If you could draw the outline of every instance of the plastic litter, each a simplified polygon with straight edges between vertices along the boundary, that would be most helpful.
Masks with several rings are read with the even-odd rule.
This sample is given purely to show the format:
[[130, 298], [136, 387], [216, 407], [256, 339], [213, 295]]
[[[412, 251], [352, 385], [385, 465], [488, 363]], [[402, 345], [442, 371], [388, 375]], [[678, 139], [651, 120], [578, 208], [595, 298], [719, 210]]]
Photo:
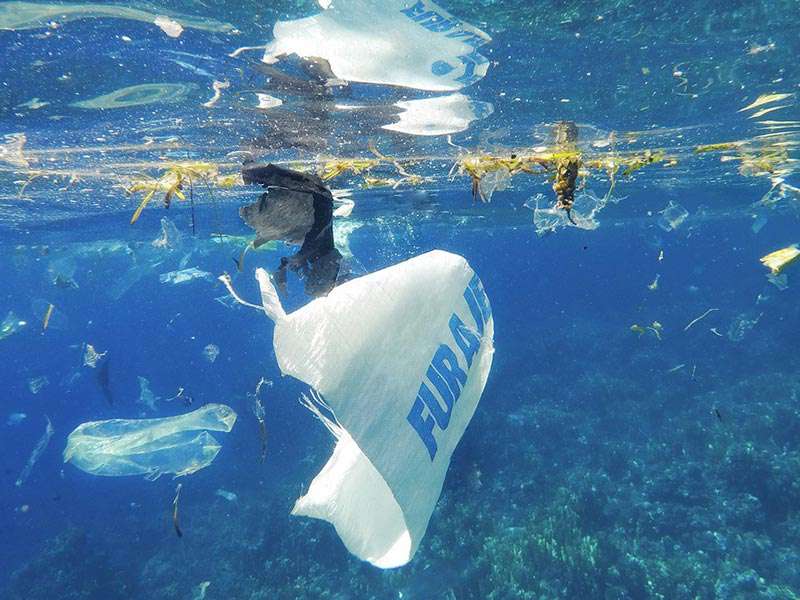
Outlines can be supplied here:
[[180, 37], [184, 30], [181, 24], [167, 16], [159, 15], [154, 19], [153, 23], [161, 29], [168, 36], [174, 38]]
[[482, 283], [463, 257], [437, 250], [337, 286], [328, 296], [313, 301], [287, 315], [265, 270], [256, 270], [265, 313], [275, 322], [274, 350], [281, 371], [309, 384], [315, 391], [304, 402], [338, 438], [333, 454], [291, 513], [330, 521], [350, 553], [381, 568], [401, 567], [414, 556], [438, 499], [451, 456], [474, 413], [490, 371], [493, 354], [493, 317]]
[[277, 22], [273, 28], [274, 40], [267, 46], [263, 62], [274, 63], [283, 56], [295, 54], [303, 58], [327, 61], [333, 76], [339, 80], [392, 85], [435, 91], [456, 90], [480, 80], [487, 72], [489, 61], [477, 50], [492, 39], [486, 33], [456, 18], [430, 0], [338, 0], [329, 3], [323, 0], [319, 3], [325, 10], [319, 14], [298, 20]]
[[787, 267], [800, 258], [800, 248], [797, 244], [793, 244], [787, 247], [768, 254], [762, 257], [760, 261], [763, 265], [769, 268], [772, 275], [778, 275]]
[[4, 339], [14, 334], [27, 325], [27, 322], [18, 318], [13, 311], [9, 311], [6, 316], [0, 324], [0, 340]]
[[0, 163], [4, 163], [21, 168], [29, 168], [30, 164], [24, 154], [24, 146], [27, 140], [25, 133], [15, 133], [13, 134], [7, 134], [3, 136], [3, 143], [0, 143]]
[[659, 213], [661, 216], [658, 220], [658, 225], [665, 231], [671, 231], [676, 229], [685, 221], [689, 214], [687, 210], [679, 204], [672, 201], [670, 201], [666, 207]]
[[212, 275], [195, 267], [170, 272], [159, 275], [159, 281], [164, 284], [171, 284], [175, 285], [184, 283], [199, 279], [212, 280]]
[[92, 368], [96, 368], [98, 363], [108, 352], [97, 352], [93, 345], [86, 343], [83, 358], [83, 365]]
[[28, 382], [28, 386], [31, 393], [35, 395], [37, 394], [45, 387], [49, 384], [49, 380], [47, 376], [38, 376], [40, 377], [31, 378]]
[[763, 315], [763, 313], [756, 314], [752, 312], [747, 312], [739, 315], [732, 321], [727, 332], [728, 339], [734, 342], [738, 342], [742, 340], [749, 331], [753, 329]]
[[6, 421], [6, 426], [14, 426], [18, 425], [28, 417], [25, 413], [20, 413], [16, 412], [14, 413], [10, 413]]
[[211, 464], [222, 447], [208, 431], [230, 432], [236, 420], [236, 413], [228, 406], [221, 404], [208, 404], [192, 412], [172, 417], [152, 419], [115, 419], [103, 421], [88, 422], [79, 426], [69, 435], [64, 453], [64, 460], [84, 471], [95, 475], [110, 476], [145, 475], [147, 479], [153, 480], [164, 474], [173, 473], [176, 477], [193, 473]]
[[205, 358], [208, 362], [213, 364], [217, 358], [220, 352], [219, 348], [213, 344], [209, 344], [203, 349], [203, 354]]
[[451, 134], [466, 130], [473, 121], [484, 118], [492, 114], [493, 106], [486, 102], [474, 101], [459, 92], [449, 95], [431, 98], [400, 101], [394, 104], [402, 110], [397, 117], [400, 121], [382, 126], [383, 129], [419, 136], [433, 136]]
[[534, 223], [537, 234], [541, 235], [553, 232], [562, 227], [575, 227], [586, 230], [593, 230], [599, 228], [599, 222], [595, 216], [605, 207], [609, 200], [605, 198], [600, 198], [590, 191], [582, 191], [575, 196], [575, 200], [571, 210], [571, 219], [565, 210], [553, 205], [552, 200], [539, 193], [525, 205], [534, 210]]
[[216, 490], [215, 495], [219, 496], [230, 502], [234, 502], [238, 500], [238, 496], [234, 493], [221, 488]]
[[17, 487], [22, 486], [29, 476], [34, 466], [46, 449], [54, 433], [54, 429], [49, 418], [45, 414], [46, 424], [45, 431], [33, 451], [29, 459], [15, 483]]
[[131, 107], [156, 103], [174, 103], [181, 102], [198, 88], [194, 83], [151, 83], [149, 84], [139, 84], [123, 88], [89, 99], [73, 102], [71, 106], [84, 109], [94, 109], [101, 110]]
[[137, 376], [140, 389], [140, 393], [137, 402], [152, 411], [157, 410], [157, 404], [160, 399], [154, 395], [150, 388], [150, 383], [148, 379], [141, 376]]

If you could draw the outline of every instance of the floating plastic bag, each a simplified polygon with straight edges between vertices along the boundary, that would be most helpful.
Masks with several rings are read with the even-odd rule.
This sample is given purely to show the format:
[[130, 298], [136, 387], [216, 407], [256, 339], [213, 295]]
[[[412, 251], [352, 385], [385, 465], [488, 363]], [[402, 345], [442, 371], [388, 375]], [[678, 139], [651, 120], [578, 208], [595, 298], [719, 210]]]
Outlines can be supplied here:
[[457, 19], [429, 0], [338, 0], [327, 2], [321, 0], [320, 5], [326, 9], [320, 14], [297, 20], [276, 23], [273, 32], [275, 38], [267, 47], [263, 62], [275, 63], [280, 57], [293, 54], [310, 59], [322, 59], [328, 62], [333, 75], [340, 80], [393, 85], [435, 91], [456, 90], [480, 80], [486, 73], [489, 61], [477, 50], [492, 39], [486, 33]]
[[238, 416], [231, 408], [222, 404], [208, 404], [192, 412], [172, 417], [152, 419], [116, 419], [83, 423], [69, 435], [64, 453], [64, 461], [73, 463], [77, 468], [94, 475], [111, 476], [143, 475], [152, 480], [167, 472], [179, 476], [191, 474], [209, 465], [216, 457], [221, 447], [209, 431], [230, 432]]
[[463, 257], [437, 250], [348, 282], [290, 314], [284, 312], [268, 274], [260, 268], [256, 273], [266, 314], [275, 321], [274, 348], [280, 370], [311, 385], [319, 394], [314, 397], [335, 417], [335, 423], [310, 401], [306, 404], [323, 419], [338, 439], [333, 455], [296, 504], [292, 513], [331, 521], [349, 552], [383, 569], [405, 565], [415, 554], [440, 494], [449, 461], [476, 408], [488, 376], [493, 356], [493, 320], [490, 305], [480, 280]]

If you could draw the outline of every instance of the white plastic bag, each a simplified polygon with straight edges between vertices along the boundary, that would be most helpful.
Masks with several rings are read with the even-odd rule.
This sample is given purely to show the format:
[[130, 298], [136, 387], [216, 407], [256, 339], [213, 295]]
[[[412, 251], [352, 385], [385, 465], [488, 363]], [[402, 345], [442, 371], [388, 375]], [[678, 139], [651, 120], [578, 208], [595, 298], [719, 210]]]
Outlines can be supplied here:
[[326, 60], [336, 78], [347, 81], [386, 84], [435, 91], [456, 90], [480, 80], [487, 72], [489, 61], [477, 50], [492, 39], [486, 33], [454, 17], [430, 0], [336, 0], [332, 2], [319, 2], [324, 9], [320, 14], [297, 20], [275, 23], [273, 40], [267, 47], [263, 62], [273, 63], [283, 56], [294, 54], [304, 58]]
[[311, 385], [319, 394], [316, 400], [333, 413], [335, 422], [316, 410], [338, 439], [333, 455], [296, 504], [292, 513], [331, 521], [349, 552], [383, 569], [405, 565], [415, 554], [440, 494], [450, 459], [476, 408], [488, 376], [493, 356], [493, 318], [482, 283], [463, 257], [437, 250], [337, 286], [327, 297], [318, 298], [287, 316], [266, 271], [256, 271], [265, 312], [275, 321], [274, 349], [281, 370]]

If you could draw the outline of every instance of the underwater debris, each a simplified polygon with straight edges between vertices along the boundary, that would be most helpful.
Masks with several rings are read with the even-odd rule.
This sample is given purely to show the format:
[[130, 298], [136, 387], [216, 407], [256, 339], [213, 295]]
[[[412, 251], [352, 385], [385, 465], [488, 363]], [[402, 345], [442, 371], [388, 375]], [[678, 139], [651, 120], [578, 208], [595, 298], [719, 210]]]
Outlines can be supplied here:
[[172, 518], [173, 526], [174, 530], [179, 538], [184, 536], [180, 526], [179, 521], [179, 503], [180, 495], [182, 488], [182, 483], [177, 483], [175, 495], [172, 503], [173, 507]]
[[189, 282], [198, 279], [212, 280], [213, 276], [209, 272], [203, 271], [195, 267], [164, 273], [159, 276], [159, 281], [163, 284], [168, 284], [177, 285]]
[[789, 286], [788, 280], [788, 276], [785, 274], [778, 275], [770, 274], [767, 277], [768, 282], [776, 287], [780, 291], [785, 291]]
[[[265, 314], [275, 320], [274, 351], [282, 372], [314, 386], [305, 404], [338, 439], [331, 458], [293, 508], [292, 514], [323, 519], [331, 523], [350, 552], [380, 568], [394, 568], [409, 562], [418, 548], [440, 494], [450, 458], [476, 408], [491, 367], [494, 325], [489, 301], [477, 275], [462, 257], [438, 250], [341, 284], [325, 297], [316, 299], [290, 314], [285, 313], [275, 288], [264, 269], [256, 270]], [[389, 323], [403, 322], [400, 344], [389, 349], [384, 340]], [[416, 373], [428, 373], [421, 387]], [[423, 293], [433, 285], [437, 291], [433, 296]], [[434, 399], [434, 387], [444, 398]], [[449, 384], [441, 378], [447, 373]]]
[[46, 331], [51, 317], [53, 312], [54, 306], [52, 303], [48, 303], [48, 306], [44, 315], [42, 322], [42, 334]]
[[86, 343], [83, 358], [83, 365], [90, 368], [96, 368], [99, 361], [104, 357], [105, 357], [108, 351], [98, 353], [92, 344]]
[[267, 242], [280, 240], [293, 244], [301, 244], [300, 249], [292, 256], [282, 257], [274, 275], [279, 286], [285, 288], [288, 269], [304, 277], [305, 292], [311, 296], [323, 296], [333, 289], [341, 275], [340, 271], [342, 256], [335, 246], [333, 234], [333, 195], [319, 177], [270, 164], [265, 166], [252, 164], [243, 167], [242, 176], [244, 183], [256, 183], [267, 189], [255, 203], [240, 208], [240, 215], [246, 224], [256, 230], [256, 239], [252, 244], [255, 249]]
[[492, 104], [473, 100], [459, 92], [449, 95], [429, 98], [400, 101], [394, 104], [402, 111], [395, 117], [398, 121], [385, 125], [381, 125], [382, 129], [418, 136], [438, 136], [456, 133], [466, 130], [473, 121], [485, 118], [491, 115], [494, 110]]
[[27, 325], [27, 322], [19, 319], [13, 311], [9, 311], [6, 316], [0, 324], [0, 340], [4, 339], [21, 330], [23, 327]]
[[204, 357], [208, 362], [213, 364], [217, 358], [220, 352], [219, 347], [213, 344], [209, 344], [204, 347], [203, 353]]
[[753, 329], [763, 315], [763, 312], [756, 315], [752, 312], [747, 312], [739, 315], [732, 321], [727, 332], [727, 336], [730, 341], [737, 342], [741, 341], [749, 331]]
[[238, 500], [238, 496], [234, 493], [220, 488], [216, 490], [215, 495], [219, 496], [230, 502], [234, 502]]
[[320, 177], [322, 181], [327, 181], [346, 173], [351, 173], [357, 175], [362, 174], [380, 164], [380, 161], [375, 159], [360, 158], [358, 159], [338, 159], [328, 160], [323, 163], [320, 173]]
[[663, 339], [662, 338], [661, 334], [663, 330], [663, 327], [659, 321], [653, 321], [651, 325], [646, 326], [642, 326], [638, 324], [634, 324], [629, 327], [630, 331], [639, 335], [640, 337], [644, 334], [649, 331], [659, 340]]
[[702, 320], [707, 317], [710, 313], [721, 310], [718, 308], [710, 308], [699, 316], [694, 319], [685, 326], [684, 331], [687, 331], [698, 322]]
[[30, 392], [35, 395], [39, 393], [45, 386], [49, 385], [49, 378], [46, 376], [38, 376], [40, 377], [31, 378], [28, 382], [28, 387]]
[[48, 416], [45, 414], [46, 426], [45, 431], [39, 440], [26, 464], [15, 483], [16, 487], [21, 487], [28, 478], [34, 466], [46, 449], [54, 433], [54, 429]]
[[658, 290], [660, 277], [660, 274], [656, 274], [655, 279], [647, 286], [650, 291], [654, 291]]
[[779, 275], [787, 267], [796, 261], [800, 256], [800, 248], [797, 243], [791, 245], [763, 256], [760, 260], [763, 265], [770, 269], [771, 274], [775, 276]]
[[206, 102], [201, 105], [206, 108], [211, 108], [215, 106], [221, 97], [222, 90], [230, 88], [230, 82], [226, 80], [227, 81], [219, 81], [215, 80], [212, 84], [213, 94], [212, 98]]
[[559, 154], [554, 162], [555, 172], [555, 179], [553, 185], [553, 190], [556, 195], [556, 201], [555, 208], [564, 210], [569, 221], [577, 225], [571, 215], [571, 211], [575, 201], [576, 182], [581, 162], [576, 149], [578, 134], [578, 130], [575, 124], [571, 122], [561, 122], [556, 125], [555, 130], [556, 147]]
[[153, 394], [150, 388], [150, 383], [148, 379], [141, 376], [137, 376], [140, 390], [139, 396], [137, 402], [152, 411], [157, 411], [157, 402], [161, 399]]
[[[0, 3], [0, 30], [12, 30], [16, 31], [44, 27], [53, 22], [62, 23], [87, 18], [115, 18], [140, 21], [146, 23], [154, 24], [158, 14], [131, 6], [96, 3], [65, 3], [61, 2], [43, 3], [9, 1]], [[180, 22], [184, 27], [212, 32], [233, 33], [235, 29], [234, 25], [207, 18], [173, 13], [165, 18]]]
[[182, 34], [184, 30], [181, 24], [167, 16], [159, 15], [154, 19], [153, 23], [161, 29], [168, 36], [172, 38], [178, 38]]
[[261, 445], [260, 461], [263, 463], [265, 461], [267, 453], [267, 431], [265, 421], [265, 410], [260, 396], [262, 387], [265, 385], [272, 386], [272, 382], [262, 377], [258, 383], [253, 394], [248, 394], [251, 400], [251, 409], [259, 424], [259, 430]]
[[115, 419], [103, 421], [88, 422], [79, 426], [69, 435], [64, 453], [64, 462], [70, 462], [82, 471], [101, 476], [116, 476], [145, 475], [146, 479], [153, 480], [164, 474], [172, 473], [177, 477], [190, 474], [209, 466], [222, 447], [208, 431], [230, 432], [235, 423], [237, 414], [229, 407], [221, 404], [208, 404], [189, 413], [172, 417], [149, 419]]
[[199, 87], [193, 83], [148, 83], [129, 86], [89, 99], [74, 102], [70, 105], [77, 108], [99, 110], [126, 108], [157, 103], [177, 103], [183, 101]]
[[658, 220], [659, 227], [665, 231], [671, 231], [677, 229], [685, 221], [689, 214], [689, 212], [681, 205], [671, 200], [663, 210], [658, 213], [662, 216]]
[[26, 158], [24, 154], [24, 146], [27, 140], [25, 133], [16, 133], [12, 134], [5, 134], [3, 137], [3, 142], [0, 146], [0, 163], [6, 163], [19, 168], [26, 169], [30, 168], [30, 163]]
[[6, 423], [7, 426], [17, 426], [28, 417], [25, 413], [14, 412], [16, 413], [10, 413], [7, 418]]
[[[457, 19], [430, 0], [409, 3], [405, 0], [338, 0], [334, 2], [319, 2], [325, 10], [313, 16], [291, 21], [278, 21], [273, 29], [274, 40], [267, 45], [263, 61], [271, 65], [284, 56], [294, 55], [324, 65], [329, 79], [400, 86], [432, 91], [453, 91], [476, 82], [485, 75], [490, 61], [478, 52], [478, 47], [492, 40], [486, 33]], [[388, 38], [384, 32], [392, 32]]]
[[199, 584], [193, 589], [193, 593], [192, 600], [205, 600], [207, 590], [211, 583], [210, 581], [204, 581]]
[[183, 243], [183, 235], [171, 220], [165, 217], [162, 217], [161, 222], [161, 234], [159, 237], [152, 241], [152, 247], [173, 250], [180, 248]]

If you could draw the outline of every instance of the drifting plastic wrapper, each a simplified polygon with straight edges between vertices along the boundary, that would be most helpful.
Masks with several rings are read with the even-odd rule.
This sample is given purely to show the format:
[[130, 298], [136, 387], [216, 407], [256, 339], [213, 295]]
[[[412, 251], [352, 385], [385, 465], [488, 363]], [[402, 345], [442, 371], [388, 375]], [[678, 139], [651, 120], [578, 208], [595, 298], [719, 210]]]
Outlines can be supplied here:
[[381, 568], [401, 567], [414, 557], [440, 494], [450, 459], [476, 408], [489, 373], [493, 355], [493, 320], [489, 302], [480, 280], [463, 257], [437, 250], [348, 282], [290, 314], [286, 314], [266, 271], [256, 270], [264, 311], [275, 322], [274, 350], [281, 371], [308, 383], [316, 391], [305, 402], [334, 434], [338, 441], [330, 458], [291, 513], [322, 519], [332, 523], [350, 553]]
[[477, 50], [492, 39], [486, 33], [458, 19], [428, 0], [318, 0], [324, 12], [307, 18], [275, 23], [274, 40], [267, 46], [263, 61], [272, 64], [281, 57], [295, 54], [306, 59], [327, 61], [333, 76], [339, 80], [400, 86], [433, 91], [453, 91], [476, 82], [486, 74], [490, 62]]
[[236, 413], [228, 406], [221, 404], [208, 404], [192, 412], [172, 417], [151, 419], [117, 419], [89, 422], [80, 425], [69, 435], [63, 456], [65, 461], [88, 473], [103, 476], [143, 475], [152, 480], [163, 474], [172, 473], [176, 476], [188, 475], [208, 466], [216, 457], [221, 447], [209, 431], [230, 432], [237, 418]]

